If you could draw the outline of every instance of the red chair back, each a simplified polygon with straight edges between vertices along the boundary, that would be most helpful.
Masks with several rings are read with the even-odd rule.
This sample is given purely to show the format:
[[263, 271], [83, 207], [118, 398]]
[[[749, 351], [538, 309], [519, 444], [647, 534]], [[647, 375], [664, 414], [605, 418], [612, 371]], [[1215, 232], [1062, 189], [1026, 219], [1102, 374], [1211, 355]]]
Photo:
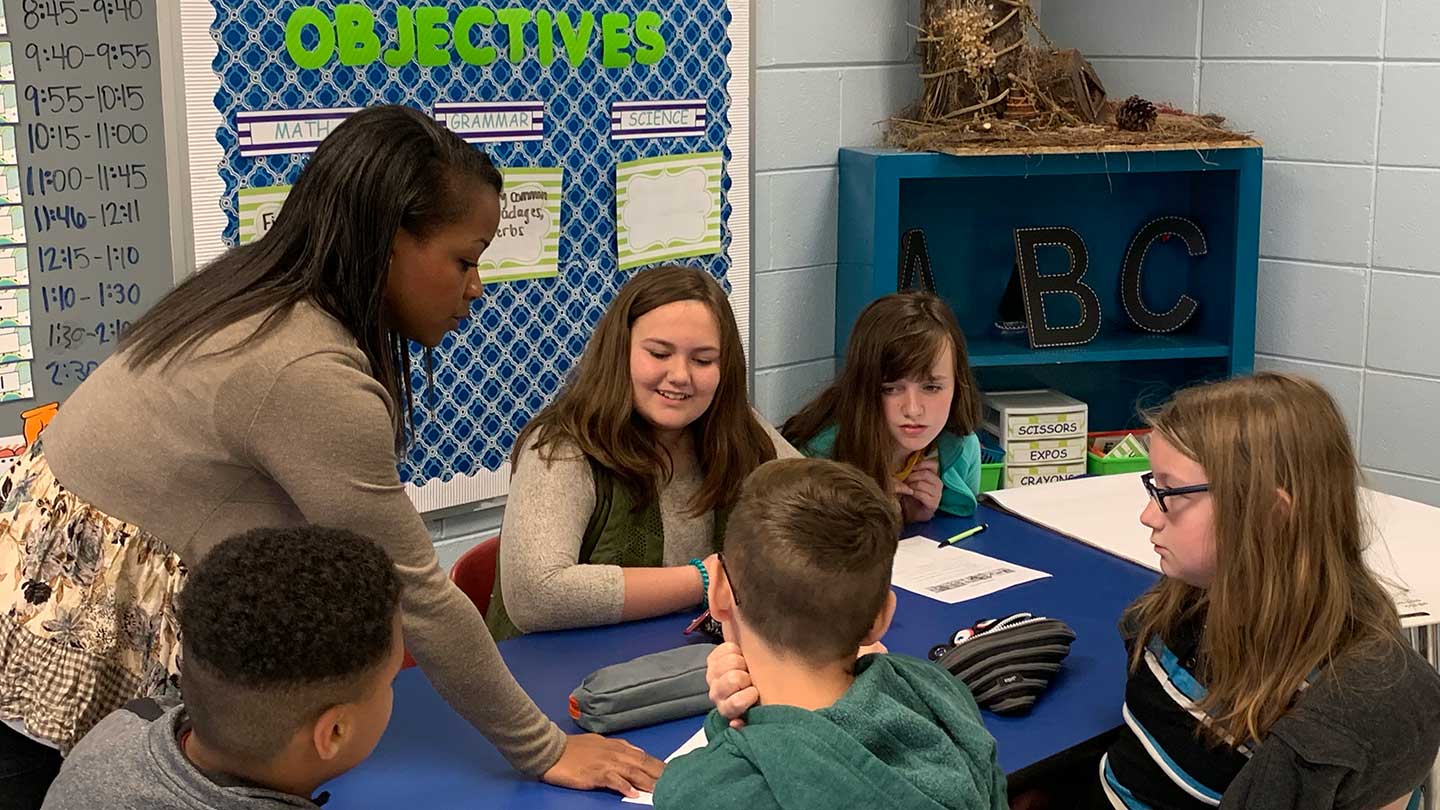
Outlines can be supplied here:
[[[472, 602], [483, 616], [487, 612], [494, 584], [498, 560], [500, 536], [497, 535], [478, 544], [462, 555], [451, 569], [450, 578]], [[402, 668], [414, 667], [415, 662], [407, 650]]]
[[499, 534], [478, 544], [460, 557], [452, 568], [450, 575], [451, 580], [470, 598], [482, 615], [487, 612], [496, 576], [500, 539]]

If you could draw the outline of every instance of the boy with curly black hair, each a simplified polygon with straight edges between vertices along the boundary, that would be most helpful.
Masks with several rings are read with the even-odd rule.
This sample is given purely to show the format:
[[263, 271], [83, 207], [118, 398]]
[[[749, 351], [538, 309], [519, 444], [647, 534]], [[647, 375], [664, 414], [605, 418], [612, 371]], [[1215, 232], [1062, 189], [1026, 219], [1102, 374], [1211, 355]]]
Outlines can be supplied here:
[[72, 751], [46, 798], [45, 809], [214, 807], [220, 810], [318, 806], [327, 796], [311, 797], [320, 786], [366, 759], [388, 724], [392, 705], [391, 683], [403, 660], [398, 581], [392, 563], [377, 544], [349, 532], [309, 526], [300, 528], [255, 530], [223, 541], [193, 569], [178, 605], [182, 644], [181, 687], [186, 703], [166, 710], [151, 700], [137, 701], [106, 717]]

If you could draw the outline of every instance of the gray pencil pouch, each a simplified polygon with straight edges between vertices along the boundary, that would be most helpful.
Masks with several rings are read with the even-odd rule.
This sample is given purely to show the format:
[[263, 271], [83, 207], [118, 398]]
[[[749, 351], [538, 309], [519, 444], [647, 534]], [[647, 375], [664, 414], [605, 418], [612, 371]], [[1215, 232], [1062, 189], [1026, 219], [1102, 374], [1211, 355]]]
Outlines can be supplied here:
[[609, 733], [656, 724], [675, 719], [705, 714], [711, 709], [705, 675], [707, 657], [716, 644], [692, 644], [686, 646], [644, 656], [600, 669], [587, 676], [570, 696], [569, 713], [579, 726], [590, 732]]

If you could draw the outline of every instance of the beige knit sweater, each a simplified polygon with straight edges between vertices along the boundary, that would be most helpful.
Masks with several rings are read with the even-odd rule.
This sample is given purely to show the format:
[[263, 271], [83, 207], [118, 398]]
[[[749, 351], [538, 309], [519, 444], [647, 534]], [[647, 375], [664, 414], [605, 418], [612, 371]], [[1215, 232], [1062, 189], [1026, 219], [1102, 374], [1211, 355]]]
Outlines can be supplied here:
[[[296, 306], [274, 331], [257, 340], [252, 337], [260, 316], [232, 325], [172, 362], [133, 372], [118, 357], [107, 361], [70, 396], [43, 435], [44, 450], [59, 483], [101, 510], [153, 533], [190, 565], [227, 536], [257, 527], [283, 527], [309, 522], [349, 529], [378, 541], [392, 557], [403, 585], [402, 600], [406, 645], [444, 699], [492, 742], [518, 771], [538, 776], [550, 768], [564, 751], [565, 737], [522, 690], [507, 669], [478, 611], [440, 569], [429, 533], [398, 478], [391, 414], [395, 404], [374, 377], [353, 336], [336, 320], [310, 304]], [[238, 351], [216, 356], [214, 352], [238, 345]]]

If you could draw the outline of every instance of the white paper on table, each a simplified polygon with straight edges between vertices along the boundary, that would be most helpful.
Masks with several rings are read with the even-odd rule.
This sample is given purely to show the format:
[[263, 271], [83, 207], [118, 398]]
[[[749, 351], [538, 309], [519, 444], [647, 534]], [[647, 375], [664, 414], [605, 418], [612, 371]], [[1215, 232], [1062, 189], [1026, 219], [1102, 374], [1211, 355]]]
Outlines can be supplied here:
[[934, 540], [923, 537], [913, 537], [901, 541], [897, 547], [891, 585], [943, 602], [952, 604], [976, 598], [1023, 583], [1051, 576], [1047, 573], [1028, 568], [964, 549], [938, 544]]
[[[680, 756], [705, 747], [708, 743], [703, 724], [700, 729], [683, 743], [665, 759], [666, 764]], [[641, 791], [635, 798], [622, 797], [623, 802], [647, 805], [653, 806], [653, 793]]]
[[[1029, 487], [993, 491], [982, 496], [1013, 514], [1159, 573], [1159, 560], [1150, 541], [1151, 530], [1138, 521], [1149, 500], [1138, 473], [1084, 478]], [[1365, 551], [1365, 560], [1391, 592], [1406, 628], [1440, 623], [1440, 544], [1433, 541], [1440, 526], [1440, 508], [1362, 488], [1362, 507], [1371, 531]]]

